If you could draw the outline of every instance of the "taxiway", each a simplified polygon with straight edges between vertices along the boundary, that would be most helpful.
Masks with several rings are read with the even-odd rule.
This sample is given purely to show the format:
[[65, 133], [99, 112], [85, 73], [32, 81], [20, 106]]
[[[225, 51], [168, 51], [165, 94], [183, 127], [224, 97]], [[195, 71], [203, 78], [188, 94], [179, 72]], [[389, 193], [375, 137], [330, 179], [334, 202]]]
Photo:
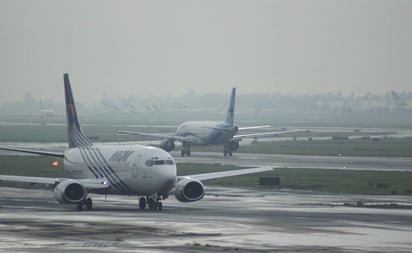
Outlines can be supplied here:
[[[181, 157], [180, 151], [172, 151], [171, 154], [177, 163], [219, 164], [226, 165], [233, 165], [249, 167], [262, 166], [297, 168], [337, 169], [354, 170], [371, 170], [394, 171], [412, 171], [412, 158], [404, 157], [354, 157], [341, 155], [331, 156], [316, 156], [294, 155], [272, 154], [259, 154], [237, 153], [236, 151], [232, 157], [224, 157], [223, 153], [213, 152], [192, 152], [192, 157]], [[3, 146], [44, 150], [51, 150], [57, 152], [63, 152], [67, 147], [67, 143], [33, 143], [12, 142], [8, 143], [2, 143]], [[22, 155], [26, 156], [31, 154], [6, 151], [0, 151], [0, 155]]]
[[106, 201], [104, 196], [94, 196], [95, 210], [76, 212], [73, 206], [61, 205], [54, 202], [52, 191], [9, 188], [2, 187], [0, 197], [0, 252], [190, 252], [339, 252], [412, 252], [412, 244], [410, 240], [412, 233], [412, 198], [407, 196], [381, 196], [341, 195], [279, 190], [269, 190], [259, 191], [242, 189], [209, 187], [205, 199], [195, 203], [179, 203], [172, 197], [164, 201], [164, 211], [142, 211], [137, 208], [137, 200], [133, 197], [110, 196]]
[[236, 153], [231, 157], [224, 157], [222, 153], [200, 152], [192, 152], [192, 157], [181, 157], [178, 151], [173, 151], [172, 154], [177, 163], [188, 163], [211, 164], [233, 165], [242, 166], [267, 166], [278, 167], [301, 168], [333, 169], [356, 170], [370, 170], [393, 171], [412, 171], [412, 158], [392, 157], [359, 157], [337, 156], [314, 156], [294, 155], [272, 154], [256, 154]]

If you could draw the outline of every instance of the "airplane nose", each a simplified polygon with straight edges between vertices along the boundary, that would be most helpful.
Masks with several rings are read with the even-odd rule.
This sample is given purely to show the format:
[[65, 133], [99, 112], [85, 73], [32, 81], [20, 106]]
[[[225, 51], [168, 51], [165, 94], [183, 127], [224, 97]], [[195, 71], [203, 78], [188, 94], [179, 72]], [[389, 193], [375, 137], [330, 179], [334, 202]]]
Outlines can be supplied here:
[[176, 166], [174, 165], [166, 169], [166, 168], [161, 172], [162, 176], [162, 183], [163, 187], [161, 188], [165, 189], [162, 191], [166, 192], [170, 191], [174, 186], [176, 181]]

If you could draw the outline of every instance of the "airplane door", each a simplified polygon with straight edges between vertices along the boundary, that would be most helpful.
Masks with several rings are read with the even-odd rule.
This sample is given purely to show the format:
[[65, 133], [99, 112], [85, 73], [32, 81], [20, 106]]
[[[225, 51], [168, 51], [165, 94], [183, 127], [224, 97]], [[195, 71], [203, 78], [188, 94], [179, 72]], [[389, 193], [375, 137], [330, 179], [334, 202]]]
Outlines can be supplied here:
[[133, 162], [132, 169], [132, 173], [133, 177], [137, 177], [138, 173], [138, 165], [140, 161], [142, 155], [140, 154], [138, 154], [135, 158], [135, 160]]

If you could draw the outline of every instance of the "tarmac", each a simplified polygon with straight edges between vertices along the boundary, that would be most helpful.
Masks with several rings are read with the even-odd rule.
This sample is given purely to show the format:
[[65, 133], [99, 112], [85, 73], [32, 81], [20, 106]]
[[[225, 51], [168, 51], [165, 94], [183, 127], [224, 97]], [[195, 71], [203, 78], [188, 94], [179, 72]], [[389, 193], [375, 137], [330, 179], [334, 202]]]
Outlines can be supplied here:
[[136, 197], [92, 195], [94, 206], [93, 211], [76, 211], [73, 205], [62, 205], [55, 202], [52, 191], [0, 187], [0, 252], [282, 252], [412, 252], [412, 196], [374, 196], [330, 194], [273, 189], [256, 190], [250, 189], [207, 187], [207, 194], [203, 200], [192, 203], [180, 203], [172, 196], [163, 201], [164, 209], [160, 211], [138, 210]]
[[286, 168], [313, 168], [320, 169], [355, 170], [391, 171], [412, 171], [412, 158], [402, 157], [354, 157], [341, 155], [331, 156], [316, 156], [296, 155], [274, 154], [257, 154], [235, 153], [230, 157], [224, 157], [222, 153], [210, 152], [192, 152], [192, 156], [188, 157], [181, 157], [179, 151], [172, 151], [171, 153], [178, 164], [183, 163], [215, 164], [245, 166], [268, 166]]

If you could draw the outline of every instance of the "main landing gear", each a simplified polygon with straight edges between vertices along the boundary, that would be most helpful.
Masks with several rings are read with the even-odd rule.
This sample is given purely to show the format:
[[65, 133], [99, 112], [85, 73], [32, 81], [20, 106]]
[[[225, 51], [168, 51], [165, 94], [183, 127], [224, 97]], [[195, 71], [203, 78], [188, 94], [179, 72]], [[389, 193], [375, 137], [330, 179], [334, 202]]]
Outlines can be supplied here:
[[82, 211], [85, 206], [86, 211], [87, 210], [92, 210], [92, 205], [93, 207], [92, 200], [91, 198], [88, 198], [86, 199], [80, 203], [78, 203], [76, 207], [78, 211]]
[[224, 151], [223, 153], [225, 157], [228, 156], [232, 156], [234, 151], [236, 151], [239, 147], [239, 140], [235, 140], [231, 141], [224, 145]]
[[185, 150], [181, 150], [181, 155], [182, 157], [187, 156], [187, 157], [191, 156], [191, 151], [190, 150], [186, 151]]
[[191, 156], [190, 145], [190, 143], [188, 142], [183, 142], [182, 145], [181, 155], [182, 157], [187, 156], [187, 157]]
[[139, 202], [139, 207], [141, 210], [145, 209], [147, 204], [150, 210], [162, 210], [163, 207], [162, 202], [158, 201], [160, 200], [156, 195], [155, 197], [151, 196], [146, 196], [148, 197], [140, 197]]
[[233, 154], [233, 152], [231, 151], [224, 150], [224, 153], [223, 153], [225, 157], [228, 156], [232, 156]]

